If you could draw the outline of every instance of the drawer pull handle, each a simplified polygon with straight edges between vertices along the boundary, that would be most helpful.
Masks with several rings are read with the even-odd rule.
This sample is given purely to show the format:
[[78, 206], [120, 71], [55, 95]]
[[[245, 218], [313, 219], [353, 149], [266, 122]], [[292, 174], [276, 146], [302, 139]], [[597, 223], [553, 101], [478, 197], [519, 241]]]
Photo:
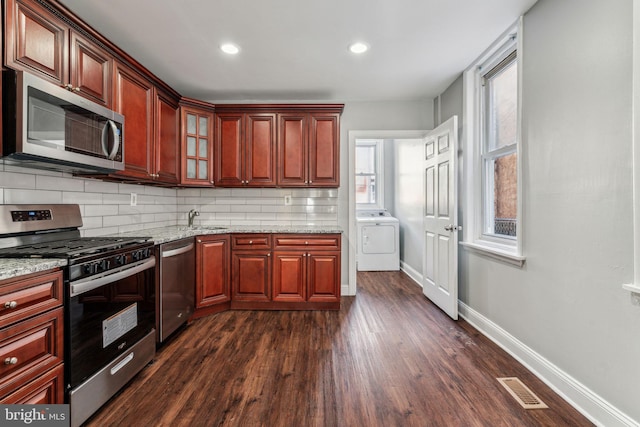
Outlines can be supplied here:
[[307, 241], [305, 241], [305, 245], [308, 245], [310, 243]]
[[4, 307], [8, 309], [13, 309], [17, 307], [18, 305], [19, 304], [15, 301], [8, 301], [4, 303]]
[[18, 361], [17, 357], [8, 357], [4, 360], [4, 364], [7, 365], [15, 365], [19, 362]]
[[253, 241], [251, 240], [250, 239], [249, 244], [253, 244]]

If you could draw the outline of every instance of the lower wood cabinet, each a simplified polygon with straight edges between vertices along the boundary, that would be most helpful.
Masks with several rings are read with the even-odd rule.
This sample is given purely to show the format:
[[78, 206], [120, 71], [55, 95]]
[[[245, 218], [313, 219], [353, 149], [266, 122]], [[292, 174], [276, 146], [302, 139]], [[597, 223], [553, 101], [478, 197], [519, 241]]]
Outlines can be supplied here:
[[0, 403], [5, 404], [47, 404], [62, 403], [64, 400], [64, 365], [61, 364], [42, 375], [10, 394], [0, 399]]
[[228, 309], [267, 310], [323, 310], [340, 308], [341, 275], [341, 234], [304, 234], [236, 233], [220, 235], [204, 235], [196, 237], [196, 263], [197, 273], [195, 318]]
[[273, 286], [273, 301], [306, 303], [305, 304], [315, 303], [322, 304], [317, 308], [339, 308], [341, 284], [341, 251], [341, 236], [337, 234], [317, 235], [280, 234], [274, 236], [274, 263]]
[[0, 403], [36, 403], [51, 404], [64, 403], [64, 368], [62, 288], [63, 279], [61, 271], [56, 271], [0, 281], [0, 362]]
[[[231, 236], [232, 244], [232, 308], [263, 308], [264, 304], [271, 302], [271, 234], [242, 234]], [[259, 305], [251, 305], [256, 303]]]
[[194, 318], [228, 309], [231, 298], [230, 285], [230, 240], [229, 235], [205, 235], [196, 237], [196, 288], [195, 292], [196, 300], [196, 308]]

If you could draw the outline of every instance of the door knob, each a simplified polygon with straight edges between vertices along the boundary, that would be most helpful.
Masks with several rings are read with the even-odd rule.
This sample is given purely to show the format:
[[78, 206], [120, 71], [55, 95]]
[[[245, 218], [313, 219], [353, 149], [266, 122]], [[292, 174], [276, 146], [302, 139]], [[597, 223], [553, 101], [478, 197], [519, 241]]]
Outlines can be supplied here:
[[463, 228], [460, 226], [455, 226], [452, 224], [450, 224], [446, 226], [443, 228], [447, 231], [455, 231], [460, 230]]

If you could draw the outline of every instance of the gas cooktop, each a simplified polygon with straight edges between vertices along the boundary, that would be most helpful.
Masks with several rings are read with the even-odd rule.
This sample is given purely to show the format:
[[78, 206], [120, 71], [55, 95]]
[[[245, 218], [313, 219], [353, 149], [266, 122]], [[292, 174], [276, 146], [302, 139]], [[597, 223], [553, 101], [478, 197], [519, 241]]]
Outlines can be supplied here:
[[0, 250], [0, 257], [9, 258], [71, 258], [115, 250], [146, 242], [151, 238], [147, 237], [129, 237], [125, 238], [117, 237], [79, 237], [70, 239], [56, 240], [51, 241], [5, 248]]

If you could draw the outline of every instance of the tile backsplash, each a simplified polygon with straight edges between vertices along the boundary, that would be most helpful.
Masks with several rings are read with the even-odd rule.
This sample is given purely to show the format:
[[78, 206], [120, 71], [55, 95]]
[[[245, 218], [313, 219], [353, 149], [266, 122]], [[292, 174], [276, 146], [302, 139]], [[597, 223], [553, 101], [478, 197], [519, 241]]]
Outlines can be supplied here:
[[[94, 236], [139, 230], [170, 225], [187, 225], [187, 212], [191, 209], [199, 209], [200, 215], [194, 220], [197, 225], [290, 225], [305, 224], [338, 225], [338, 189], [268, 189], [250, 188], [226, 189], [174, 189], [80, 178], [67, 173], [44, 171], [0, 164], [0, 197], [3, 204], [75, 203], [80, 205], [84, 225], [81, 229], [82, 236]], [[132, 193], [136, 193], [136, 206], [131, 206]], [[291, 205], [284, 205], [285, 196], [291, 196]]]

